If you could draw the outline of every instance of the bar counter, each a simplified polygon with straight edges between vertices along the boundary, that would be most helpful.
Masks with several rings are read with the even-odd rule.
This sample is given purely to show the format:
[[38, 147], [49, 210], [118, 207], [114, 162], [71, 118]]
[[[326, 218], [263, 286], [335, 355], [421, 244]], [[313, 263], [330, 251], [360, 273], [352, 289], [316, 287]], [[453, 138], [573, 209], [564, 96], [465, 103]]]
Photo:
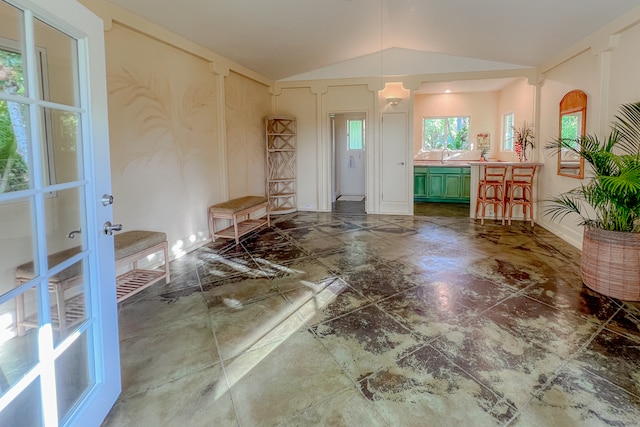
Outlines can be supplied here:
[[[465, 162], [471, 167], [471, 186], [470, 209], [470, 218], [475, 218], [475, 210], [477, 195], [480, 172], [480, 167], [491, 166], [531, 166], [536, 165], [539, 169], [544, 166], [544, 163], [537, 162], [499, 161], [469, 161]], [[537, 209], [536, 205], [537, 197], [537, 182], [539, 174], [537, 170], [534, 179], [533, 193], [534, 207], [534, 217], [537, 223]], [[522, 215], [522, 212], [514, 212], [515, 220], [519, 220]], [[508, 180], [510, 176], [510, 168], [506, 175]], [[501, 215], [496, 218], [501, 220]]]

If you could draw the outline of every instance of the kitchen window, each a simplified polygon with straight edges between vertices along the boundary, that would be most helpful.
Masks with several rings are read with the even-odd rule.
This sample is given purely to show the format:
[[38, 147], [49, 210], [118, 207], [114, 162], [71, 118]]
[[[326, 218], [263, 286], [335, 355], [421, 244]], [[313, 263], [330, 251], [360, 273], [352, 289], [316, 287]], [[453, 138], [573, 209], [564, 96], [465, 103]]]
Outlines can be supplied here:
[[468, 136], [470, 116], [449, 116], [447, 117], [427, 117], [423, 118], [423, 150], [437, 149], [464, 150], [469, 150], [469, 143]]
[[503, 147], [503, 151], [513, 151], [513, 143], [514, 121], [514, 113], [507, 113], [503, 115], [503, 142], [502, 140]]

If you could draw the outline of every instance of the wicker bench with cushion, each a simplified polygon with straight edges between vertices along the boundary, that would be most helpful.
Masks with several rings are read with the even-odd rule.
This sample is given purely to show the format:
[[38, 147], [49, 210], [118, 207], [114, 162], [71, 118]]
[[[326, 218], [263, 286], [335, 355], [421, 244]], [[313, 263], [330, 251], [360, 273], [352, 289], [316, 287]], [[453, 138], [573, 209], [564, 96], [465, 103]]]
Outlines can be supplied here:
[[[116, 283], [117, 301], [120, 302], [165, 278], [168, 284], [170, 280], [168, 243], [166, 234], [162, 232], [134, 230], [114, 235], [114, 242], [116, 269], [124, 268], [132, 264], [132, 269], [117, 276]], [[161, 270], [139, 269], [138, 262], [144, 258], [160, 251], [163, 252], [163, 267]]]
[[[120, 302], [164, 278], [168, 284], [170, 278], [168, 256], [168, 244], [165, 233], [149, 231], [130, 231], [114, 235], [114, 244], [116, 265], [116, 269], [124, 269], [132, 264], [133, 268], [117, 276], [116, 283], [117, 302]], [[55, 329], [63, 331], [85, 320], [84, 292], [79, 292], [67, 299], [64, 293], [75, 287], [83, 284], [82, 262], [77, 262], [51, 277], [48, 284], [49, 290], [53, 295], [55, 300], [55, 309], [51, 312], [52, 323]], [[37, 315], [25, 317], [24, 300], [24, 293], [16, 297], [16, 316], [18, 333], [22, 335], [25, 327], [37, 327], [38, 323]], [[164, 263], [162, 270], [138, 269], [138, 262], [148, 256], [163, 251]], [[54, 266], [75, 255], [80, 252], [82, 247], [78, 246], [48, 255], [48, 266]], [[33, 262], [28, 262], [17, 267], [15, 274], [18, 285], [25, 283], [34, 278], [34, 269]]]
[[[209, 229], [213, 241], [218, 237], [230, 239], [234, 239], [237, 245], [239, 242], [239, 238], [248, 233], [264, 225], [270, 226], [270, 216], [268, 198], [259, 196], [248, 196], [240, 198], [232, 199], [228, 201], [210, 206], [208, 211]], [[215, 229], [215, 219], [223, 219], [232, 221], [232, 225], [219, 231]], [[252, 214], [265, 209], [266, 214], [259, 218], [251, 218]]]
[[[65, 298], [65, 292], [77, 286], [82, 284], [82, 262], [76, 262], [69, 267], [52, 276], [49, 281], [48, 286], [55, 299], [57, 310], [51, 311], [52, 323], [56, 329], [64, 330], [84, 320], [84, 299], [81, 294], [67, 300]], [[24, 300], [24, 293], [16, 296], [16, 317], [18, 333], [22, 335], [26, 327], [38, 327], [38, 322], [37, 314], [29, 317], [25, 317]], [[77, 254], [81, 251], [81, 247], [77, 246], [48, 255], [48, 266], [54, 266]], [[34, 262], [28, 262], [17, 267], [15, 274], [17, 284], [21, 285], [34, 278]]]

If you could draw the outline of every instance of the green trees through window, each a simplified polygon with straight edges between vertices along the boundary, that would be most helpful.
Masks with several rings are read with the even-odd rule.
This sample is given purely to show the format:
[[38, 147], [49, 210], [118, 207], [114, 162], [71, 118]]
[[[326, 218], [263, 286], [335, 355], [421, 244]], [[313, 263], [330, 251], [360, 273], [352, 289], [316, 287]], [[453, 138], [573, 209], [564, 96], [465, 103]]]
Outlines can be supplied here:
[[436, 149], [469, 150], [469, 145], [468, 134], [470, 118], [468, 115], [463, 117], [449, 117], [427, 118], [423, 118], [423, 150]]
[[[28, 155], [26, 132], [24, 120], [24, 112], [19, 103], [2, 100], [0, 104], [0, 193], [22, 190], [29, 188]], [[10, 51], [0, 49], [0, 92], [12, 95], [20, 95], [24, 93], [24, 81], [21, 54]]]

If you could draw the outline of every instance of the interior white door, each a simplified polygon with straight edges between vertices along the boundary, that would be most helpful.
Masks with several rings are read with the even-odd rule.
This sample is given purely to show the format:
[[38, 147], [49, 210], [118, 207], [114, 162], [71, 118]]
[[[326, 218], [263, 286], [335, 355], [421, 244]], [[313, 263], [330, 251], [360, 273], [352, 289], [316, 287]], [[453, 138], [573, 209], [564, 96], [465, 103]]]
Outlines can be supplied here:
[[393, 213], [406, 214], [410, 213], [408, 190], [408, 155], [408, 142], [407, 138], [408, 132], [407, 114], [403, 112], [382, 114], [381, 187], [381, 196], [380, 211], [386, 213]]
[[74, 0], [0, 0], [0, 154], [0, 289], [0, 426], [100, 425], [120, 392], [119, 352], [113, 238], [103, 232], [104, 224], [113, 217], [108, 197], [110, 182], [104, 39], [102, 21]]
[[[366, 191], [365, 184], [366, 145], [365, 138], [366, 132], [365, 117], [365, 113], [348, 113], [346, 114], [336, 114], [335, 118], [336, 148], [337, 146], [335, 160], [339, 177], [339, 195], [356, 196], [364, 196]], [[355, 132], [355, 136], [350, 134]]]

